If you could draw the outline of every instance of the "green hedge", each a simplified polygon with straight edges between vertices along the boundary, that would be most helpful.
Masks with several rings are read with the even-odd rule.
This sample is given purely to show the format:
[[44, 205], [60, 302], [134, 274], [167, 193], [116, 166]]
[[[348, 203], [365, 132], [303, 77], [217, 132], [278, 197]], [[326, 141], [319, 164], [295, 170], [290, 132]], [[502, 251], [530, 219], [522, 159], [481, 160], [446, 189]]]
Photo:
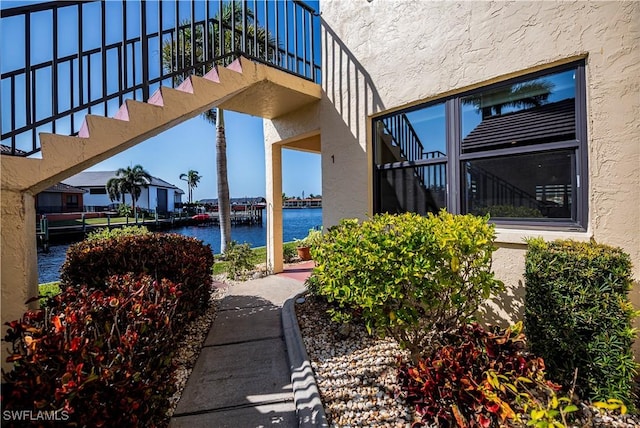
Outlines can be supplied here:
[[177, 284], [181, 284], [183, 293], [178, 310], [190, 317], [208, 306], [212, 283], [211, 270], [214, 260], [211, 248], [197, 239], [176, 234], [162, 234], [151, 233], [139, 235], [126, 235], [103, 239], [86, 240], [70, 246], [61, 270], [62, 286], [73, 286], [85, 284], [91, 288], [104, 289], [110, 276], [129, 273], [149, 275], [157, 280], [165, 278]]
[[621, 250], [592, 242], [587, 243], [562, 240], [549, 243], [539, 239], [528, 241], [529, 246], [526, 256], [526, 269], [525, 326], [532, 352], [544, 358], [551, 378], [567, 386], [571, 386], [577, 367], [577, 389], [581, 396], [597, 400], [615, 398], [631, 404], [633, 395], [632, 388], [637, 366], [634, 360], [631, 347], [636, 334], [630, 322], [637, 315], [628, 299], [628, 293], [632, 287], [630, 257]]
[[487, 219], [470, 215], [454, 215], [443, 211], [438, 215], [422, 216], [410, 213], [396, 215], [382, 214], [360, 223], [356, 220], [345, 220], [338, 226], [331, 228], [317, 247], [311, 249], [316, 264], [310, 282], [310, 290], [337, 305], [332, 314], [336, 321], [347, 321], [354, 315], [361, 316], [370, 331], [392, 336], [411, 351], [414, 361], [436, 343], [437, 337], [467, 322], [484, 299], [503, 288], [503, 284], [495, 278], [491, 268], [491, 260], [494, 249], [494, 226], [487, 223]]

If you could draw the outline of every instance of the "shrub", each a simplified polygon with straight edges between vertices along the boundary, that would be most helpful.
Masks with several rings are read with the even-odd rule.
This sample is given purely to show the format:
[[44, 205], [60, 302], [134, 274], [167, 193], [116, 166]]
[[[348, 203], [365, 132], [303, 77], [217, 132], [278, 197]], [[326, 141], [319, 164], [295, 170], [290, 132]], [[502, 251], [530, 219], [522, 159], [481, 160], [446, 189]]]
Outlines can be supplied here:
[[294, 242], [296, 247], [317, 247], [322, 242], [323, 236], [321, 230], [313, 229], [309, 229], [308, 233], [306, 237], [302, 239], [296, 239]]
[[146, 226], [126, 226], [125, 227], [113, 228], [114, 229], [105, 228], [101, 228], [94, 231], [88, 234], [85, 240], [92, 241], [104, 239], [116, 238], [124, 236], [131, 236], [144, 235], [150, 233]]
[[224, 254], [227, 264], [227, 273], [230, 278], [237, 280], [245, 278], [247, 273], [255, 267], [255, 265], [252, 260], [253, 256], [249, 243], [240, 244], [233, 240], [228, 246]]
[[283, 258], [285, 263], [289, 263], [293, 261], [297, 256], [297, 252], [295, 243], [285, 243], [283, 246]]
[[541, 218], [543, 216], [539, 209], [522, 206], [504, 205], [494, 205], [490, 206], [477, 208], [472, 214], [484, 216], [488, 214], [492, 217], [510, 217], [533, 218]]
[[577, 367], [577, 389], [582, 396], [597, 400], [617, 399], [631, 404], [633, 380], [637, 368], [631, 348], [636, 333], [630, 323], [636, 315], [628, 298], [631, 282], [631, 265], [629, 256], [620, 249], [598, 244], [594, 242], [584, 243], [562, 240], [548, 243], [539, 238], [528, 242], [529, 246], [526, 256], [526, 266], [525, 327], [530, 341], [532, 352], [542, 356], [547, 362], [550, 375], [566, 386], [573, 382], [574, 371]]
[[188, 319], [208, 306], [212, 282], [211, 269], [213, 262], [213, 254], [210, 247], [197, 239], [176, 234], [150, 234], [120, 236], [115, 238], [84, 241], [71, 245], [67, 252], [66, 259], [61, 269], [61, 279], [64, 286], [85, 284], [91, 288], [103, 289], [107, 283], [108, 278], [113, 275], [130, 273], [151, 275], [156, 281], [164, 278], [181, 285], [184, 295], [179, 304], [179, 312], [187, 315]]
[[61, 292], [60, 285], [59, 281], [52, 282], [39, 284], [39, 298], [40, 296], [39, 302], [41, 306], [48, 304], [49, 299], [55, 296]]
[[69, 287], [53, 299], [49, 310], [27, 311], [21, 320], [11, 322], [5, 339], [13, 348], [8, 360], [14, 362], [14, 369], [4, 375], [3, 396], [3, 410], [66, 411], [67, 426], [157, 426], [164, 419], [169, 397], [174, 393], [171, 358], [174, 344], [172, 328], [173, 316], [181, 289], [167, 279], [157, 282], [148, 276], [138, 277], [126, 275], [110, 277], [101, 291], [85, 287]]
[[117, 208], [118, 215], [122, 217], [131, 217], [133, 214], [132, 208], [129, 205], [120, 203]]
[[331, 312], [335, 321], [348, 321], [355, 314], [361, 315], [369, 331], [393, 337], [410, 350], [414, 361], [432, 341], [434, 332], [441, 334], [467, 322], [482, 301], [503, 287], [491, 271], [491, 257], [494, 250], [494, 226], [487, 223], [487, 219], [468, 215], [453, 215], [443, 211], [438, 215], [421, 216], [410, 213], [398, 215], [381, 214], [359, 224], [357, 220], [345, 220], [328, 232], [320, 245], [311, 251], [317, 263], [310, 281], [310, 290], [338, 306]]
[[[532, 407], [538, 419], [548, 419], [549, 413], [546, 408], [547, 397], [555, 397], [560, 387], [545, 380], [544, 361], [524, 351], [525, 345], [521, 323], [504, 330], [495, 329], [488, 331], [475, 324], [464, 326], [454, 335], [449, 336], [450, 344], [437, 349], [427, 357], [416, 364], [401, 364], [398, 374], [399, 394], [410, 404], [414, 406], [424, 422], [435, 422], [440, 426], [480, 427], [505, 426], [504, 421], [521, 423], [523, 414]], [[570, 405], [562, 407], [565, 412], [576, 411], [577, 407]], [[561, 397], [562, 401], [569, 400]]]

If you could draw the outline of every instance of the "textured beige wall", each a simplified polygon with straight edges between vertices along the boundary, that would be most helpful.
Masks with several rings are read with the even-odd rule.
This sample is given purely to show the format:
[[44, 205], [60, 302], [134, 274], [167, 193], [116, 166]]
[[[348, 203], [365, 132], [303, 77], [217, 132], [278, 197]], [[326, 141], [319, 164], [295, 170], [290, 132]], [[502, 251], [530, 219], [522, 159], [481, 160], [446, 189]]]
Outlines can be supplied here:
[[503, 309], [510, 319], [519, 317], [517, 296], [521, 289], [525, 236], [541, 235], [547, 239], [567, 237], [584, 240], [593, 236], [598, 241], [623, 248], [633, 258], [635, 279], [640, 278], [640, 97], [640, 2], [439, 2], [384, 0], [356, 1], [322, 0], [321, 5], [323, 52], [323, 88], [326, 96], [321, 103], [323, 174], [324, 224], [329, 227], [343, 217], [364, 217], [371, 209], [370, 133], [366, 127], [371, 116], [581, 58], [586, 58], [590, 219], [587, 233], [547, 233], [543, 231], [499, 231], [500, 248], [496, 253], [494, 265], [498, 276], [510, 287], [512, 309]]

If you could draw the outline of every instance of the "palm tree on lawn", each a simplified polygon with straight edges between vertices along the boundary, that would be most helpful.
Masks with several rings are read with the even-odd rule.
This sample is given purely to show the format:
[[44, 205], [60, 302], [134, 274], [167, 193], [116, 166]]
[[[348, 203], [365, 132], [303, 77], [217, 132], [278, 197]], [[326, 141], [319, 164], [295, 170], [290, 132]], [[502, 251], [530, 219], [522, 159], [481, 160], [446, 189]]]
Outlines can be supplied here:
[[124, 194], [130, 194], [132, 201], [132, 211], [136, 214], [136, 202], [139, 198], [141, 194], [142, 188], [146, 188], [151, 183], [152, 177], [140, 164], [130, 167], [117, 169], [115, 176], [107, 181], [106, 186], [108, 194], [112, 201], [118, 200], [121, 196], [124, 204]]
[[[224, 4], [222, 11], [222, 19], [215, 17], [210, 23], [209, 39], [207, 45], [213, 58], [219, 58], [220, 65], [228, 65], [233, 59], [232, 48], [242, 46], [242, 27], [245, 17], [247, 24], [245, 31], [248, 40], [258, 40], [257, 47], [248, 46], [246, 53], [256, 57], [277, 62], [278, 51], [273, 35], [259, 25], [253, 11], [247, 7], [243, 9], [244, 2], [237, 0]], [[218, 192], [218, 208], [221, 236], [221, 253], [225, 253], [231, 241], [231, 209], [227, 171], [226, 138], [224, 127], [224, 114], [222, 109], [217, 108], [203, 112], [203, 118], [216, 126], [216, 157]], [[179, 69], [188, 68], [191, 64], [191, 54], [193, 48], [196, 63], [204, 61], [204, 33], [202, 24], [195, 26], [194, 44], [192, 42], [190, 22], [186, 21], [181, 24], [181, 29], [175, 39], [163, 40], [162, 53], [164, 71], [170, 73]], [[177, 85], [187, 78], [190, 74], [205, 75], [214, 65], [208, 64], [204, 67], [198, 67], [190, 71], [176, 75], [173, 81]], [[223, 46], [218, 42], [223, 39]]]
[[198, 171], [193, 170], [189, 170], [186, 174], [183, 173], [179, 175], [180, 180], [186, 181], [188, 186], [188, 203], [192, 203], [193, 189], [197, 187], [197, 185], [202, 177], [199, 175]]

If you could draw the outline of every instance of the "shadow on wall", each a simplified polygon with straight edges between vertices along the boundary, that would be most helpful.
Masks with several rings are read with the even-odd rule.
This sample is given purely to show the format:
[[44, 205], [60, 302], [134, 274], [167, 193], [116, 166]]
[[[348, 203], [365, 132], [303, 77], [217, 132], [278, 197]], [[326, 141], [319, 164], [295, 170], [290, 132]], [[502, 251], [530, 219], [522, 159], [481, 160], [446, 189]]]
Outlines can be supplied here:
[[325, 20], [321, 18], [321, 29], [324, 42], [323, 49], [322, 87], [329, 101], [334, 105], [335, 109], [357, 140], [363, 141], [366, 134], [366, 119], [369, 115], [386, 110], [384, 105], [370, 75], [365, 68], [342, 41]]
[[525, 285], [524, 280], [526, 245], [522, 244], [508, 244], [502, 243], [498, 245], [498, 249], [493, 255], [493, 269], [497, 278], [505, 282], [505, 291], [491, 298], [481, 306], [477, 312], [477, 318], [482, 323], [506, 327], [524, 319], [524, 314]]
[[477, 318], [482, 324], [489, 325], [496, 325], [504, 327], [514, 324], [524, 318], [524, 308], [525, 286], [522, 280], [519, 279], [517, 287], [507, 286], [505, 292], [491, 298], [480, 307], [477, 312]]

